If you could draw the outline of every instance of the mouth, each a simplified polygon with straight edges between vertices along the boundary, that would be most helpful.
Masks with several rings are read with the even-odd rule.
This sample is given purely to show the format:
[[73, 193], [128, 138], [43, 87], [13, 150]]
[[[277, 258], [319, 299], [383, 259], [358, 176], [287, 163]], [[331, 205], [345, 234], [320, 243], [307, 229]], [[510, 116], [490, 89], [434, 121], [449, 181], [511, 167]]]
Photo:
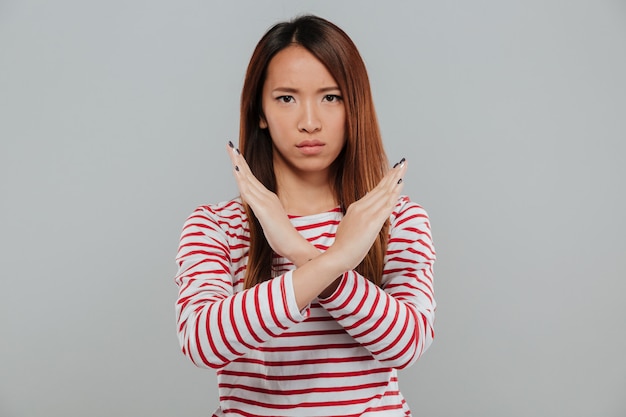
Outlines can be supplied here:
[[324, 146], [324, 143], [318, 140], [307, 140], [300, 142], [295, 146], [299, 148], [314, 147], [319, 147]]
[[300, 152], [306, 155], [312, 155], [320, 153], [325, 145], [324, 143], [318, 140], [304, 140], [306, 141], [299, 142], [296, 146]]

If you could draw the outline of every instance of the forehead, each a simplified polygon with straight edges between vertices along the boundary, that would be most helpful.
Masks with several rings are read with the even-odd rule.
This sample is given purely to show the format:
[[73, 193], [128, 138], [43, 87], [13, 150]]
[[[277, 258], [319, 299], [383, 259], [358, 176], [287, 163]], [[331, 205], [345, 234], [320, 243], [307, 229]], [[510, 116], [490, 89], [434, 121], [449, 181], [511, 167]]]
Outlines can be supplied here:
[[292, 45], [278, 52], [271, 60], [267, 69], [265, 84], [273, 86], [288, 86], [292, 87], [299, 86], [307, 86], [322, 85], [325, 87], [337, 85], [336, 81], [322, 62], [318, 59], [309, 51], [305, 48], [299, 45]]

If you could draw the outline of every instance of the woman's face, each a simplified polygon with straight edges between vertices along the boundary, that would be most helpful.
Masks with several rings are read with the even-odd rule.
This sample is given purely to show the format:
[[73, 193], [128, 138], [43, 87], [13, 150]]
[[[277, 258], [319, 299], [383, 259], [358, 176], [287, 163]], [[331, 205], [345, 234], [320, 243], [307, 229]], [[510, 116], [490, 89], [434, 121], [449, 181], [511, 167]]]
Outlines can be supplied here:
[[300, 46], [294, 45], [283, 49], [273, 57], [268, 66], [262, 93], [262, 106], [265, 117], [260, 122], [260, 128], [268, 128], [273, 144], [274, 169], [277, 177], [285, 175], [296, 175], [300, 177], [314, 176], [318, 179], [328, 181], [329, 169], [343, 148], [345, 141], [345, 107], [338, 84], [323, 64], [306, 49]]

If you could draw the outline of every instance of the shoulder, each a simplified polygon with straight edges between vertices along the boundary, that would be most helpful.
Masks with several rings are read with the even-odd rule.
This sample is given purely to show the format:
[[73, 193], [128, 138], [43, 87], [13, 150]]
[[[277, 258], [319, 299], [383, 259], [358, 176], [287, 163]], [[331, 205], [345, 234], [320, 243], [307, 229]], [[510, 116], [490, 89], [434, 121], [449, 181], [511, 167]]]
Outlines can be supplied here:
[[221, 202], [213, 204], [202, 205], [196, 208], [195, 212], [201, 213], [205, 213], [222, 218], [245, 217], [245, 211], [243, 203], [240, 198], [236, 198], [231, 200]]
[[431, 261], [435, 259], [435, 253], [429, 217], [425, 209], [417, 203], [412, 201], [406, 196], [401, 196], [398, 200], [397, 204], [391, 216], [389, 248], [393, 246], [397, 249], [397, 244], [404, 248], [407, 243], [416, 244], [420, 244], [411, 248], [410, 251], [417, 253], [416, 250], [426, 258]]
[[391, 225], [398, 226], [403, 223], [408, 222], [428, 223], [429, 219], [428, 214], [422, 206], [411, 200], [406, 194], [399, 197], [391, 217]]
[[247, 218], [242, 200], [238, 198], [217, 203], [198, 206], [188, 217], [186, 222], [187, 226], [191, 223], [211, 223], [219, 225], [222, 229], [230, 229], [240, 227], [247, 222]]

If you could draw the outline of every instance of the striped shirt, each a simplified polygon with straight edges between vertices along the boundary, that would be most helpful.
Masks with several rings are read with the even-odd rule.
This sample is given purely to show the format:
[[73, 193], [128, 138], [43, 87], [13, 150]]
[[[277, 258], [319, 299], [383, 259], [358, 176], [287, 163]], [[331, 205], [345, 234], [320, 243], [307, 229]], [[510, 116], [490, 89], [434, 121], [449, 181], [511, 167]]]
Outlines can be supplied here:
[[[249, 233], [247, 219], [240, 199], [196, 208], [184, 224], [177, 257], [178, 271], [175, 280], [180, 289], [176, 306], [177, 330], [183, 353], [197, 366], [215, 369], [217, 373], [220, 404], [214, 416], [251, 416], [410, 416], [411, 412], [398, 387], [397, 371], [414, 363], [432, 342], [435, 305], [433, 294], [433, 265], [435, 258], [428, 217], [424, 209], [404, 196], [399, 199], [390, 219], [389, 238], [381, 289], [354, 271], [344, 273], [336, 290], [326, 299], [316, 299], [302, 311], [297, 308], [292, 282], [293, 264], [283, 258], [274, 259], [274, 277], [247, 290], [242, 289], [249, 247]], [[291, 224], [322, 252], [332, 244], [342, 213], [339, 208], [328, 212], [307, 216], [290, 216]]]

